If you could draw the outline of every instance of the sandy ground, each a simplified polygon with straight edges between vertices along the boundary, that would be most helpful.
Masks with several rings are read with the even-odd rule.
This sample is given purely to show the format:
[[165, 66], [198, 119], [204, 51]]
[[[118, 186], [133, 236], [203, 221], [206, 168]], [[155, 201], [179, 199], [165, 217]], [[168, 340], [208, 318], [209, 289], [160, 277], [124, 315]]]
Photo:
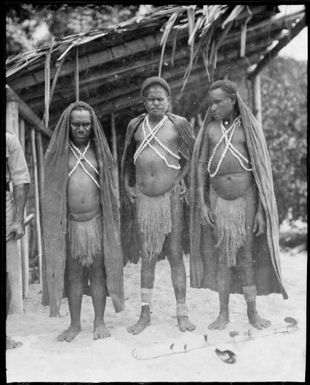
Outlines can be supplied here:
[[[56, 336], [70, 324], [67, 300], [63, 300], [60, 318], [49, 318], [48, 309], [40, 304], [41, 297], [39, 284], [31, 285], [29, 298], [24, 300], [24, 315], [9, 315], [7, 322], [7, 334], [23, 343], [22, 347], [6, 351], [7, 382], [143, 382], [163, 381], [172, 382], [195, 381], [208, 382], [219, 381], [223, 382], [246, 381], [305, 381], [306, 317], [306, 286], [307, 252], [282, 251], [282, 272], [289, 299], [285, 301], [281, 295], [275, 294], [258, 298], [258, 309], [261, 315], [271, 320], [274, 327], [284, 325], [283, 319], [287, 316], [294, 317], [298, 322], [299, 329], [293, 333], [272, 335], [236, 345], [223, 345], [224, 341], [230, 340], [229, 332], [237, 330], [241, 334], [251, 328], [247, 321], [245, 301], [241, 295], [231, 295], [231, 322], [224, 331], [208, 331], [207, 326], [218, 314], [218, 302], [217, 293], [204, 289], [187, 289], [187, 299], [192, 321], [198, 326], [194, 332], [181, 333], [178, 329], [175, 314], [175, 302], [170, 277], [170, 269], [167, 261], [158, 262], [156, 269], [156, 278], [153, 301], [152, 325], [139, 335], [133, 336], [126, 331], [126, 327], [132, 324], [139, 316], [140, 297], [139, 293], [140, 275], [140, 265], [128, 264], [124, 270], [126, 302], [126, 311], [117, 314], [113, 311], [112, 302], [108, 298], [105, 321], [113, 336], [105, 340], [93, 341], [92, 336], [93, 308], [90, 297], [84, 297], [82, 308], [82, 331], [72, 343], [56, 341]], [[190, 344], [206, 334], [215, 345], [183, 354], [176, 354], [166, 357], [149, 360], [138, 360], [132, 356], [132, 351], [136, 348], [184, 343]], [[223, 350], [226, 346], [237, 354], [237, 362], [232, 365], [222, 362], [215, 353], [215, 346]], [[189, 273], [189, 259], [185, 257], [187, 277]]]

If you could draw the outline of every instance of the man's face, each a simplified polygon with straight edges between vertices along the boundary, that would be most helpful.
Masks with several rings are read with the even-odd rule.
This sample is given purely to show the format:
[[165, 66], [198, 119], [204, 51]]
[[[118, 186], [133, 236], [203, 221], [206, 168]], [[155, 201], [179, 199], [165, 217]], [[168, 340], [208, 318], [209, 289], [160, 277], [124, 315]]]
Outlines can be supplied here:
[[82, 145], [87, 144], [93, 132], [92, 128], [90, 112], [86, 110], [75, 110], [71, 112], [70, 129], [70, 135], [73, 142], [77, 145]]
[[150, 116], [159, 118], [163, 117], [168, 109], [169, 105], [169, 99], [167, 95], [166, 91], [162, 86], [158, 85], [152, 85], [146, 90], [144, 100], [144, 104], [147, 111]]
[[225, 120], [225, 119], [229, 120], [234, 110], [234, 106], [236, 101], [235, 97], [228, 94], [226, 92], [219, 88], [212, 90], [209, 93], [210, 100], [211, 106], [211, 111], [213, 116], [216, 121]]

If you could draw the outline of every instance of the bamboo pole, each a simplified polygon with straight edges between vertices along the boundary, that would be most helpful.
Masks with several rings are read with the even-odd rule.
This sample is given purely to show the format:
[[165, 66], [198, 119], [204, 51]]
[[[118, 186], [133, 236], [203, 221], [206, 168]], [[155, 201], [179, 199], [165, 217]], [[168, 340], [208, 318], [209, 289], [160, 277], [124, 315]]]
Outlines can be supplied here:
[[115, 178], [117, 191], [118, 200], [118, 202], [120, 198], [119, 185], [119, 176], [118, 163], [117, 144], [117, 138], [115, 126], [115, 115], [113, 111], [111, 114], [111, 127], [112, 147], [112, 152], [115, 164], [114, 171]]
[[[42, 140], [42, 136], [40, 132], [36, 132], [36, 146], [37, 150], [38, 168], [39, 191], [39, 195], [40, 207], [42, 207], [44, 199], [44, 154]], [[40, 213], [41, 232], [42, 236], [41, 238], [42, 250], [42, 274], [41, 278], [42, 286], [42, 292], [43, 294], [42, 299], [42, 303], [46, 303], [46, 299], [45, 296], [48, 292], [47, 280], [46, 269], [46, 259], [44, 243], [44, 239], [43, 232], [44, 234], [43, 219], [43, 212], [41, 208]]]
[[75, 85], [75, 91], [76, 101], [79, 101], [79, 63], [78, 50], [78, 46], [76, 49], [76, 57], [74, 69]]
[[[27, 298], [29, 294], [29, 231], [28, 226], [25, 226], [25, 233], [21, 241], [21, 258], [22, 276], [22, 280], [23, 298]], [[21, 118], [19, 122], [19, 138], [24, 151], [25, 153], [25, 121]], [[27, 203], [26, 205], [24, 215], [25, 220], [27, 216]]]
[[[9, 313], [23, 313], [23, 301], [22, 278], [21, 253], [21, 242], [19, 239], [17, 242], [17, 256], [11, 256], [17, 258], [16, 270], [7, 273], [7, 285], [9, 285], [11, 293], [11, 297], [9, 307]], [[18, 103], [13, 95], [7, 95], [6, 112], [6, 124], [7, 128], [14, 132], [18, 138], [19, 134], [19, 126]]]
[[38, 176], [38, 171], [37, 158], [35, 142], [35, 129], [31, 127], [31, 135], [32, 151], [33, 155], [34, 171], [34, 175], [35, 197], [35, 202], [36, 224], [37, 236], [38, 248], [39, 270], [39, 282], [41, 285], [42, 281], [42, 245], [41, 234], [40, 211], [39, 191]]

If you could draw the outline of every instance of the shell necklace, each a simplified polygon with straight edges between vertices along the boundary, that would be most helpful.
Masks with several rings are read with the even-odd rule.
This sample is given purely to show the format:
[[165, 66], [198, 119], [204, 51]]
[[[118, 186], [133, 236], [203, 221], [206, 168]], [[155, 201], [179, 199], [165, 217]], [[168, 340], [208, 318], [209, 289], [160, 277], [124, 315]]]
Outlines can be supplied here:
[[[236, 128], [240, 126], [241, 122], [240, 116], [238, 116], [227, 130], [225, 128], [221, 120], [220, 125], [222, 132], [222, 136], [214, 148], [213, 152], [209, 159], [207, 167], [210, 177], [216, 176], [219, 170], [225, 156], [229, 149], [232, 154], [239, 162], [242, 168], [248, 171], [252, 171], [252, 168], [247, 166], [246, 164], [250, 165], [250, 161], [242, 154], [241, 154], [231, 142], [234, 133]], [[211, 165], [214, 158], [216, 152], [219, 146], [224, 139], [225, 141], [225, 147], [215, 170], [212, 174], [211, 170]]]

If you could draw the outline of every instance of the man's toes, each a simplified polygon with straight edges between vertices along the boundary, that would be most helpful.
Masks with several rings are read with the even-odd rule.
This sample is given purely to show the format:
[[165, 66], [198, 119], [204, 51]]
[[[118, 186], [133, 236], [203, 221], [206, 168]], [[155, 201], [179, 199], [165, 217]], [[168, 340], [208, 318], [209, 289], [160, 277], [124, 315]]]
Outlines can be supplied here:
[[65, 342], [70, 342], [74, 339], [75, 335], [71, 334], [70, 334], [68, 335], [67, 335], [65, 339], [67, 341]]
[[217, 328], [216, 325], [214, 325], [213, 323], [209, 325], [208, 328], [209, 330], [213, 330]]
[[63, 342], [65, 340], [65, 336], [64, 333], [61, 333], [57, 338], [58, 341]]
[[131, 333], [135, 330], [136, 324], [128, 327], [127, 328], [128, 333]]
[[268, 328], [270, 325], [271, 327], [271, 322], [268, 320], [264, 320], [263, 325], [263, 327]]
[[135, 329], [134, 329], [132, 334], [135, 335], [139, 334], [141, 332], [145, 329], [146, 325], [137, 325]]

